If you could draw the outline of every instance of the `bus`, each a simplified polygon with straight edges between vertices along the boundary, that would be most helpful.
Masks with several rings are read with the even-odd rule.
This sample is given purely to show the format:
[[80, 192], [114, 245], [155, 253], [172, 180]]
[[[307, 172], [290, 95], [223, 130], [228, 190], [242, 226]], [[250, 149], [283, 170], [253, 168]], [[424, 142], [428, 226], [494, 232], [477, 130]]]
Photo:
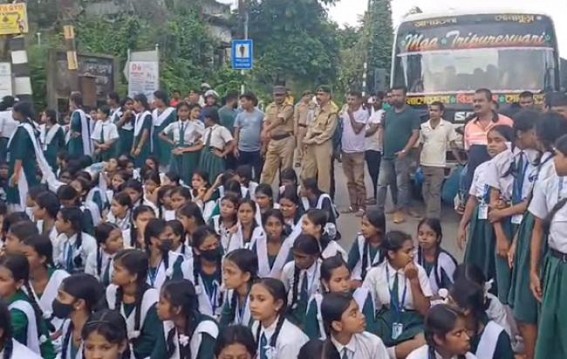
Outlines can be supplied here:
[[408, 90], [408, 104], [417, 109], [427, 118], [427, 105], [435, 101], [443, 102], [447, 108], [445, 119], [457, 124], [463, 124], [472, 113], [472, 102], [474, 91], [480, 88], [489, 88], [501, 109], [518, 103], [520, 92], [529, 91], [535, 94], [536, 103], [542, 104], [546, 92], [560, 90], [560, 60], [556, 35], [552, 19], [547, 15], [517, 11], [449, 12], [444, 13], [407, 15], [396, 29], [392, 57], [391, 86], [405, 86]]

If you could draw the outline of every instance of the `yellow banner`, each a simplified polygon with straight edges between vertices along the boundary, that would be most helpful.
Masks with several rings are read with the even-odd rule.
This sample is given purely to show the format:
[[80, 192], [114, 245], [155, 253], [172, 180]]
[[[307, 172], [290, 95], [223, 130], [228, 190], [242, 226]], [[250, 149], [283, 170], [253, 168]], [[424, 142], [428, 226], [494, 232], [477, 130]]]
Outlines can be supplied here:
[[26, 4], [24, 3], [19, 3], [15, 4], [0, 4], [0, 35], [15, 35], [19, 34], [28, 33], [29, 29], [28, 22]]

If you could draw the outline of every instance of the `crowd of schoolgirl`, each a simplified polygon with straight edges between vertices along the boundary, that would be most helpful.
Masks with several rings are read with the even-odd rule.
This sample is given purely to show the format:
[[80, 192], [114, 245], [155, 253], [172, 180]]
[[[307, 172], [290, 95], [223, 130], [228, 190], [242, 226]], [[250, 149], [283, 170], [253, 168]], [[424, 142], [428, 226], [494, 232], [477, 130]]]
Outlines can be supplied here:
[[[462, 222], [460, 239], [467, 244], [465, 264], [458, 265], [452, 255], [441, 249], [442, 229], [438, 219], [422, 219], [414, 236], [400, 231], [387, 231], [384, 214], [370, 210], [363, 215], [359, 234], [349, 250], [341, 246], [336, 210], [329, 195], [318, 190], [316, 179], [306, 179], [300, 185], [293, 169], [280, 171], [281, 187], [274, 191], [270, 185], [253, 183], [250, 165], [226, 171], [221, 164], [223, 149], [214, 145], [216, 127], [216, 112], [207, 112], [202, 123], [199, 108], [180, 102], [176, 112], [167, 108], [157, 92], [155, 117], [149, 110], [147, 100], [141, 94], [122, 109], [100, 108], [90, 137], [90, 117], [82, 111], [80, 94], [71, 95], [71, 125], [60, 141], [67, 151], [50, 149], [53, 126], [58, 126], [46, 111], [44, 127], [38, 127], [29, 104], [17, 103], [11, 111], [19, 125], [7, 144], [6, 204], [0, 205], [2, 252], [0, 259], [0, 341], [3, 358], [144, 358], [248, 358], [271, 359], [304, 358], [504, 358], [514, 358], [518, 326], [527, 352], [537, 350], [536, 358], [564, 358], [561, 320], [565, 315], [561, 281], [566, 256], [562, 222], [566, 215], [562, 175], [567, 174], [567, 130], [567, 122], [554, 114], [520, 113], [513, 127], [495, 126], [488, 132], [488, 151], [494, 159], [478, 167]], [[126, 121], [132, 121], [132, 144], [123, 132]], [[160, 152], [151, 147], [154, 140], [164, 146]], [[538, 300], [545, 304], [538, 313]], [[108, 104], [118, 103], [112, 95]]]

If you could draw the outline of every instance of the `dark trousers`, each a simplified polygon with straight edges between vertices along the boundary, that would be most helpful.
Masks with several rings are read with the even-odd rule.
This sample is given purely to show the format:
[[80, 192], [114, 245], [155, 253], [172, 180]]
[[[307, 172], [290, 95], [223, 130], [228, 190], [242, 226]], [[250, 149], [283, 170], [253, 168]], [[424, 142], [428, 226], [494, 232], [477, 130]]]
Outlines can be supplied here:
[[377, 195], [378, 178], [379, 178], [381, 160], [382, 156], [381, 152], [372, 150], [367, 150], [365, 153], [365, 158], [367, 165], [370, 177], [372, 181], [373, 187], [373, 198], [376, 199]]
[[260, 151], [247, 152], [243, 151], [239, 151], [239, 157], [237, 160], [237, 166], [244, 165], [250, 165], [253, 170], [253, 174], [252, 179], [257, 182], [259, 181], [262, 172], [263, 162], [262, 157]]

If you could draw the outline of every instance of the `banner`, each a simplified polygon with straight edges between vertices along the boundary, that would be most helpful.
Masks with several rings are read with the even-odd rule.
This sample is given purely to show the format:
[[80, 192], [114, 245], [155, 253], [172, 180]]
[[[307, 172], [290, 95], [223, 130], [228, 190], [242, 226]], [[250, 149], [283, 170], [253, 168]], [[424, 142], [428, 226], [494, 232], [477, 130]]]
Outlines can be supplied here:
[[0, 99], [6, 96], [13, 96], [13, 85], [11, 67], [11, 63], [7, 62], [0, 62]]
[[128, 84], [128, 94], [130, 98], [138, 94], [145, 94], [149, 102], [153, 102], [153, 93], [159, 89], [159, 62], [141, 61], [133, 61], [129, 63], [128, 74], [129, 83]]
[[29, 29], [28, 22], [26, 4], [24, 3], [18, 3], [14, 4], [0, 4], [0, 35], [16, 35], [21, 34], [28, 33]]

